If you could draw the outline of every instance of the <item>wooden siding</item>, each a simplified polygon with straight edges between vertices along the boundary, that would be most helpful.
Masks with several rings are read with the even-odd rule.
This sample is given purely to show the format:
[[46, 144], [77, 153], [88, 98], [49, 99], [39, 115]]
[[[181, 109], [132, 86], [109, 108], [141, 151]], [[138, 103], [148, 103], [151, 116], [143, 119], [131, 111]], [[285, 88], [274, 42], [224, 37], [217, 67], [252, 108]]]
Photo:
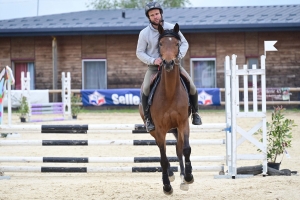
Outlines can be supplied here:
[[[57, 45], [58, 73], [58, 79], [60, 83], [61, 81], [61, 73], [64, 72], [70, 72], [71, 74], [71, 88], [74, 89], [81, 89], [82, 87], [82, 72], [81, 45], [81, 41], [82, 37], [80, 36], [61, 36], [56, 38], [57, 40]], [[61, 88], [61, 85], [58, 85], [58, 88]]]
[[11, 38], [11, 56], [12, 60], [29, 59], [34, 59], [35, 54], [35, 50], [34, 37], [20, 37], [14, 38], [15, 37]]
[[36, 89], [52, 89], [52, 80], [53, 76], [52, 69], [52, 37], [36, 37], [35, 40], [35, 77]]
[[216, 57], [216, 46], [215, 33], [197, 33], [199, 34], [194, 33], [193, 34], [189, 34], [188, 39], [187, 39], [189, 43], [189, 52], [190, 58], [205, 57]]
[[139, 60], [136, 56], [136, 48], [138, 37], [137, 35], [120, 35], [116, 36], [107, 36], [107, 57], [108, 75], [107, 73], [108, 79], [108, 88], [140, 88], [141, 84], [142, 84], [145, 72], [146, 72], [147, 66]]
[[1, 38], [0, 36], [0, 67], [2, 68], [6, 66], [11, 66], [11, 55], [10, 57], [11, 49], [10, 39], [9, 37], [5, 37]]
[[104, 35], [102, 36], [91, 35], [87, 36], [82, 36], [82, 59], [102, 59], [107, 57], [107, 52], [106, 54], [107, 49], [106, 40], [106, 36]]
[[[237, 54], [237, 63], [240, 67], [247, 62], [247, 58], [252, 57], [260, 56], [264, 54], [264, 41], [271, 40], [278, 40], [276, 46], [279, 52], [268, 52], [266, 61], [267, 73], [267, 87], [300, 87], [300, 31], [289, 32], [259, 32], [211, 33], [184, 33], [190, 45], [189, 49], [183, 61], [184, 68], [190, 73], [190, 58], [196, 58], [211, 57], [216, 58], [217, 76], [217, 87], [224, 88], [224, 60], [226, 55]], [[82, 83], [82, 59], [107, 59], [107, 84], [108, 88], [138, 88], [141, 86], [147, 66], [136, 57], [136, 48], [138, 35], [88, 35], [86, 36], [60, 36], [56, 37], [57, 41], [58, 59], [58, 75], [59, 89], [61, 86], [61, 72], [71, 72], [73, 89], [81, 89]], [[0, 37], [0, 62], [1, 66], [10, 65], [15, 60], [20, 61], [28, 59], [33, 59], [35, 63], [36, 81], [36, 89], [52, 89], [52, 37], [46, 36], [39, 37]]]
[[[267, 52], [266, 61], [266, 74], [267, 80], [266, 78], [267, 83], [266, 83], [268, 87], [300, 87], [300, 63], [298, 58], [297, 60], [297, 54], [300, 55], [300, 32], [264, 32], [260, 33], [259, 40], [259, 44], [263, 44], [263, 41], [270, 40], [275, 40], [279, 41], [274, 45], [279, 51], [273, 51]], [[264, 55], [263, 45], [260, 45], [260, 55]]]
[[249, 33], [245, 33], [245, 56], [248, 57], [259, 57], [259, 50], [258, 33], [256, 32], [253, 32]]

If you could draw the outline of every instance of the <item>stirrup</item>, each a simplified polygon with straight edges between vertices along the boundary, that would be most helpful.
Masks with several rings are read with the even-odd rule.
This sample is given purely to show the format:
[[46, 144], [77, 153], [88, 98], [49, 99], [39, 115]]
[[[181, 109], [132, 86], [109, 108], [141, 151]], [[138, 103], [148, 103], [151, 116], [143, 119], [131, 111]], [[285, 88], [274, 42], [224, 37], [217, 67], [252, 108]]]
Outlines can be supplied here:
[[149, 132], [155, 130], [155, 126], [154, 125], [151, 121], [152, 120], [146, 119], [145, 124], [147, 132]]
[[[192, 113], [192, 124], [195, 125], [202, 125], [201, 117], [200, 116], [198, 112], [194, 112], [196, 113]], [[195, 114], [196, 117], [194, 117]]]

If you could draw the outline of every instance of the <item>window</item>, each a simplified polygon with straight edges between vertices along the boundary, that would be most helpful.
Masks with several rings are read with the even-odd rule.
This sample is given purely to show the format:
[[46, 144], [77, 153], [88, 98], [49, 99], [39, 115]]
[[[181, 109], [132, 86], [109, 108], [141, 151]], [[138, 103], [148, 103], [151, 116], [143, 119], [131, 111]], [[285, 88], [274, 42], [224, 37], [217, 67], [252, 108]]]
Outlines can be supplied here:
[[[253, 65], [256, 65], [257, 70], [259, 67], [259, 62], [258, 58], [247, 58], [247, 63], [248, 69], [253, 69]], [[252, 87], [253, 85], [252, 75], [248, 76], [248, 87]]]
[[82, 89], [107, 89], [107, 75], [106, 64], [106, 60], [98, 59], [96, 60], [83, 60], [82, 63], [83, 68], [82, 69]]
[[216, 59], [214, 58], [192, 58], [191, 61], [190, 65], [191, 67], [191, 77], [193, 80], [196, 87], [197, 88], [216, 88]]
[[31, 73], [30, 74], [30, 89], [33, 90], [35, 89], [35, 75], [34, 62], [13, 62], [14, 75], [15, 79], [15, 89], [17, 90], [21, 90], [21, 72], [23, 71], [26, 77], [27, 72]]

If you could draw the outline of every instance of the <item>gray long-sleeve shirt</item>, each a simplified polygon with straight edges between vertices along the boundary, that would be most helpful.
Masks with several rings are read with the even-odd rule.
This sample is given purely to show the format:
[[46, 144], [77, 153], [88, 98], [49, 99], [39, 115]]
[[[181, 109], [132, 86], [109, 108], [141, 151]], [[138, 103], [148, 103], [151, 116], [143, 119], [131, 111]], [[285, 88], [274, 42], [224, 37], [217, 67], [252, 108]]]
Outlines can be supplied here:
[[[143, 62], [148, 65], [150, 65], [154, 64], [155, 59], [159, 57], [158, 48], [158, 42], [159, 34], [158, 30], [154, 28], [150, 23], [149, 25], [142, 30], [141, 31], [139, 35], [139, 39], [138, 40], [136, 54], [139, 59]], [[187, 41], [181, 32], [179, 30], [179, 34], [181, 38], [181, 40], [179, 58], [183, 58], [185, 56], [188, 49], [189, 45]], [[166, 29], [173, 29], [174, 25], [167, 22], [163, 22], [163, 28]]]

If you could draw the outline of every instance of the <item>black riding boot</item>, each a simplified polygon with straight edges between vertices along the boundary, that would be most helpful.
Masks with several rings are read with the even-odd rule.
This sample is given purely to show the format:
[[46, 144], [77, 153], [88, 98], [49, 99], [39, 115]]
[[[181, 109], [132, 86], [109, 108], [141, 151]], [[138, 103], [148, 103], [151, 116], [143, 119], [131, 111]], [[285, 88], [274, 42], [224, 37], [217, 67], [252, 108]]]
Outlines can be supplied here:
[[150, 113], [150, 109], [148, 103], [148, 96], [147, 96], [143, 94], [142, 95], [142, 100], [141, 100], [144, 113], [144, 117], [145, 121], [146, 130], [149, 132], [156, 129], [155, 128], [155, 127], [152, 121]]
[[192, 111], [192, 124], [197, 125], [201, 125], [202, 123], [200, 115], [198, 113], [198, 92], [196, 91], [197, 92], [193, 95], [189, 95]]

